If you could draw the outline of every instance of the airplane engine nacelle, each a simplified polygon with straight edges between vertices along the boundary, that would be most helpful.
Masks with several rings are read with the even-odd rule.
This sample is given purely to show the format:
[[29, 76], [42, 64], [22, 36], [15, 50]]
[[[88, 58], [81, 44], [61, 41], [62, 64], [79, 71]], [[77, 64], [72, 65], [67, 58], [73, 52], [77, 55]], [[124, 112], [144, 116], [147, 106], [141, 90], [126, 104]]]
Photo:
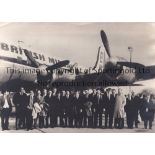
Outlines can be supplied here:
[[109, 79], [114, 80], [120, 81], [124, 81], [128, 83], [132, 83], [134, 82], [136, 78], [135, 69], [123, 66], [123, 65], [118, 64], [116, 63], [121, 61], [121, 62], [125, 61], [124, 62], [127, 60], [117, 57], [111, 57], [107, 63], [106, 62], [105, 67], [106, 73], [109, 78]]
[[116, 57], [112, 57], [109, 59], [110, 60], [106, 62], [105, 67], [105, 71], [107, 75], [114, 79], [118, 77], [117, 76], [121, 73], [122, 68], [123, 67], [119, 65], [116, 63], [120, 60]]
[[47, 66], [45, 65], [40, 65], [37, 69], [36, 71], [39, 75], [44, 77], [48, 75], [48, 72], [46, 70]]

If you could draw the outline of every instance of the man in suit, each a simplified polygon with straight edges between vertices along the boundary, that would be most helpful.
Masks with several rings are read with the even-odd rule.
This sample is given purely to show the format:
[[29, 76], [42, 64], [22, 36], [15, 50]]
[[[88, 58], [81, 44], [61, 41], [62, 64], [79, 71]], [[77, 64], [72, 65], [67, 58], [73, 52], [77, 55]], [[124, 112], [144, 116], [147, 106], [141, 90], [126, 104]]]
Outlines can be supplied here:
[[104, 105], [103, 100], [103, 96], [102, 98], [101, 91], [99, 90], [97, 90], [97, 93], [95, 97], [94, 98], [93, 108], [94, 110], [94, 127], [96, 128], [98, 125], [98, 118], [99, 120], [99, 127], [102, 128], [102, 117]]
[[105, 111], [105, 128], [110, 127], [108, 128], [112, 128], [113, 120], [114, 111], [115, 101], [116, 93], [115, 89], [112, 90], [112, 94], [111, 95], [111, 90], [109, 87], [106, 91], [106, 93], [104, 95]]
[[56, 104], [57, 100], [56, 102], [57, 98], [56, 100], [57, 96], [57, 90], [55, 87], [52, 92], [52, 95], [49, 107], [50, 111], [50, 125], [52, 128], [57, 126], [57, 117], [56, 114], [57, 116], [56, 111]]
[[76, 91], [74, 96], [73, 99], [73, 109], [74, 117], [75, 127], [79, 127], [77, 128], [81, 127], [80, 128], [82, 127], [83, 115], [83, 110], [84, 110], [82, 105], [80, 93], [77, 91]]
[[133, 120], [136, 128], [138, 128], [138, 122], [139, 124], [138, 117], [141, 105], [141, 100], [137, 94], [136, 96], [134, 92], [132, 92], [131, 98], [133, 102], [134, 108], [133, 114], [134, 118], [134, 120]]
[[27, 131], [30, 130], [32, 130], [33, 121], [32, 112], [35, 99], [34, 97], [34, 93], [31, 89], [30, 94], [28, 97], [27, 107], [26, 112], [26, 123]]
[[62, 103], [61, 92], [58, 92], [56, 98], [55, 102], [56, 100], [56, 123], [58, 126], [58, 117], [60, 121], [59, 122], [59, 126], [63, 127], [63, 107]]
[[64, 110], [65, 114], [64, 112], [65, 116], [65, 127], [69, 126], [67, 127], [73, 127], [73, 104], [71, 96], [69, 91], [66, 91], [66, 95], [64, 99]]
[[114, 117], [113, 119], [114, 116], [114, 111], [116, 99], [116, 90], [114, 89], [112, 89], [112, 93], [110, 99], [110, 110], [111, 108], [109, 115], [109, 128], [112, 128], [113, 122]]
[[2, 130], [9, 130], [8, 126], [9, 128], [9, 118], [12, 108], [11, 100], [9, 94], [10, 93], [6, 91], [5, 90], [4, 95], [3, 94], [0, 98], [0, 103], [1, 117], [1, 124]]
[[84, 127], [93, 127], [92, 111], [92, 104], [89, 92], [87, 89], [85, 92], [85, 95], [82, 97], [82, 101], [84, 109], [84, 114], [83, 112], [84, 118]]
[[61, 101], [62, 115], [62, 126], [65, 127], [65, 116], [66, 118], [65, 113], [65, 104], [66, 92], [67, 91], [63, 90], [61, 92]]
[[134, 114], [135, 109], [132, 98], [131, 97], [131, 93], [129, 93], [126, 99], [125, 111], [126, 113], [127, 122], [127, 126], [129, 129], [133, 129]]
[[15, 127], [16, 125], [16, 130], [21, 128], [25, 128], [26, 126], [26, 111], [27, 107], [26, 109], [27, 103], [27, 96], [25, 92], [25, 90], [22, 86], [20, 89], [20, 92], [15, 94], [13, 97], [13, 102], [16, 108], [16, 122]]
[[48, 128], [49, 126], [49, 117], [50, 119], [50, 124], [52, 122], [50, 116], [50, 111], [52, 99], [52, 92], [50, 89], [48, 92], [48, 95], [46, 91], [46, 93], [43, 93], [43, 96], [44, 100], [48, 106], [46, 120], [46, 126], [44, 127]]
[[90, 97], [92, 104], [92, 112], [93, 126], [94, 128], [97, 127], [97, 121], [95, 120], [96, 118], [96, 107], [95, 109], [96, 103], [96, 97], [97, 93], [96, 89], [93, 89], [93, 92], [90, 96]]
[[105, 128], [107, 128], [107, 125], [110, 112], [111, 108], [110, 110], [110, 101], [111, 93], [111, 89], [109, 88], [107, 89], [106, 90], [103, 97], [105, 108]]

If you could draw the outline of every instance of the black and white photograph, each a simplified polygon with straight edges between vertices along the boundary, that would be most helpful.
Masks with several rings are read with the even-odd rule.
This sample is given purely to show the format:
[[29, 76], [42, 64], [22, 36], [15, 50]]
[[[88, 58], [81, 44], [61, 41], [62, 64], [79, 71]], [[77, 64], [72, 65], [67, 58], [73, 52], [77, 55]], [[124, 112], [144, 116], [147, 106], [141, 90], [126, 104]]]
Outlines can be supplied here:
[[155, 75], [155, 23], [118, 22], [85, 22], [5, 22], [0, 23], [0, 133], [155, 133]]

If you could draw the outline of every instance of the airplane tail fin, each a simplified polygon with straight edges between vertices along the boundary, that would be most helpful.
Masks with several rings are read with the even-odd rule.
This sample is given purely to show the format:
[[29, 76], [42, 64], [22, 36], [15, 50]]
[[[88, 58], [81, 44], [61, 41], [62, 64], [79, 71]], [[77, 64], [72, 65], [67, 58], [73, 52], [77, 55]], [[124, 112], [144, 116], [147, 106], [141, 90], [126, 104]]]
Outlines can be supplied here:
[[101, 49], [100, 45], [98, 49], [97, 59], [95, 64], [93, 68], [94, 70], [97, 69], [98, 70], [99, 69], [103, 69], [105, 64], [105, 52], [101, 50]]

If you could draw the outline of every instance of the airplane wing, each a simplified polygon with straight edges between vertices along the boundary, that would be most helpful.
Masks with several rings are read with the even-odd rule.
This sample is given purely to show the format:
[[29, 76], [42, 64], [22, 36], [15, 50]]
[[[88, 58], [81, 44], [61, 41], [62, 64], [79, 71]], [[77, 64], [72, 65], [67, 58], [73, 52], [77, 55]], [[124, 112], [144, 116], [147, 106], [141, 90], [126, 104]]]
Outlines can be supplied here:
[[123, 81], [121, 81], [113, 77], [111, 77], [106, 73], [102, 72], [104, 73], [93, 73], [89, 74], [77, 75], [76, 78], [75, 82], [82, 84], [83, 87], [87, 87], [91, 88], [96, 87], [102, 87], [102, 88], [110, 86], [126, 86], [130, 84], [126, 81], [121, 80]]
[[98, 73], [84, 74], [80, 74], [76, 76], [76, 82], [82, 82], [86, 84], [84, 85], [89, 87], [89, 85], [93, 87], [97, 86], [99, 87], [116, 86], [142, 86], [142, 84], [136, 84], [134, 82], [138, 81], [145, 80], [147, 80], [155, 78], [155, 66], [144, 66], [143, 64], [132, 62], [134, 63], [126, 62], [118, 62], [119, 65], [128, 67], [129, 68], [134, 68], [136, 70], [135, 75], [135, 81], [130, 83], [127, 79], [126, 81], [125, 78], [120, 80], [121, 79], [117, 79], [117, 76], [110, 76], [104, 69], [102, 73]]
[[134, 62], [118, 62], [116, 63], [122, 66], [125, 66], [129, 68], [134, 68], [136, 71], [136, 79], [139, 80], [147, 80], [155, 78], [155, 65], [151, 66], [146, 66], [142, 64]]
[[136, 69], [140, 68], [142, 68], [146, 67], [142, 64], [134, 62], [123, 62], [119, 61], [116, 63], [122, 66], [125, 66], [131, 68], [138, 68]]

